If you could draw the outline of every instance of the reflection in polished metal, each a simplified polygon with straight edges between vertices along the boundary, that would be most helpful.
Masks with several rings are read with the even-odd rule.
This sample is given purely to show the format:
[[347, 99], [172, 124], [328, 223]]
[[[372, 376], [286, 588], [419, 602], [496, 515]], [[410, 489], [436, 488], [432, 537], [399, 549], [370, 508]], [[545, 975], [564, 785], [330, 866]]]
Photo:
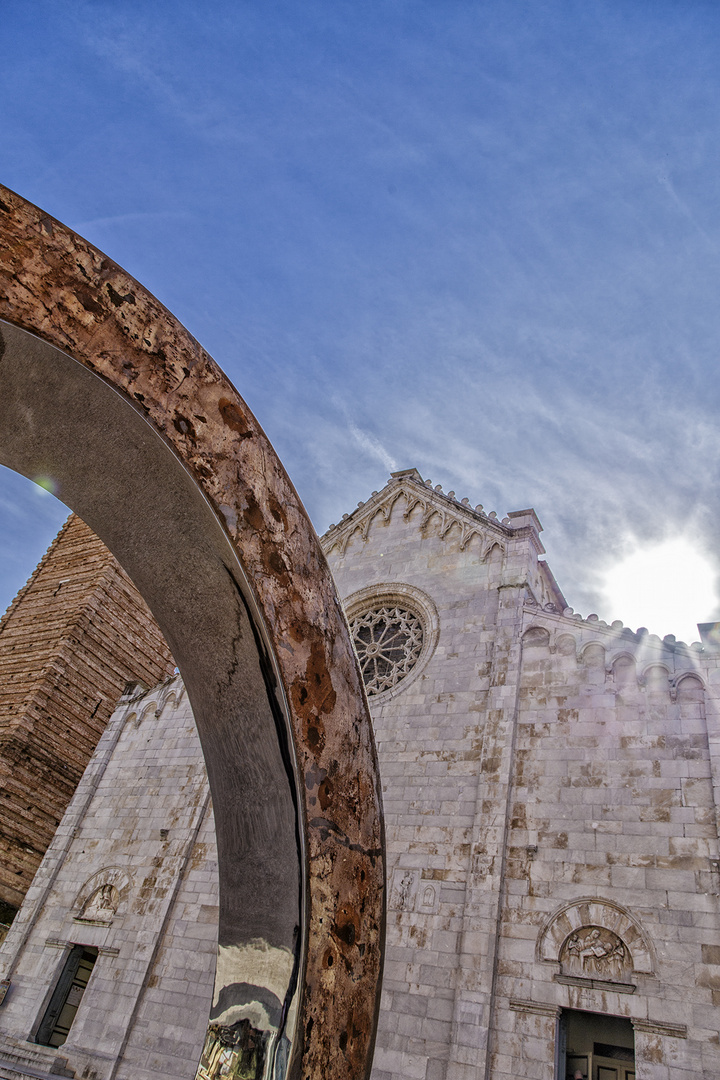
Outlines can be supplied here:
[[187, 687], [205, 754], [217, 826], [220, 881], [219, 958], [210, 1032], [202, 1067], [211, 1071], [231, 1064], [236, 1076], [319, 1080], [335, 1073], [353, 1080], [369, 1075], [377, 1012], [382, 953], [384, 873], [379, 784], [370, 723], [351, 643], [317, 539], [276, 456], [246, 405], [205, 352], [153, 297], [96, 249], [5, 188], [0, 188], [0, 314], [3, 318], [0, 364], [0, 462], [30, 477], [43, 477], [107, 544], [137, 585], [166, 637]]

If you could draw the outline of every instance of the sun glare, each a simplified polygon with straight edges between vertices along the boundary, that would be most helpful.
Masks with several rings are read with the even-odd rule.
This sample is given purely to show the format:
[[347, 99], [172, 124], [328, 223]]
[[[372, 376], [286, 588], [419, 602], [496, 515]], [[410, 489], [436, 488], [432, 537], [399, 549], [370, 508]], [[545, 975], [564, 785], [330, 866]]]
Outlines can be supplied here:
[[696, 623], [709, 622], [717, 615], [716, 573], [709, 561], [695, 550], [687, 539], [677, 538], [649, 548], [639, 549], [615, 566], [606, 574], [604, 591], [610, 617], [620, 619], [633, 630], [641, 626], [662, 637], [669, 633], [688, 643], [699, 639]]

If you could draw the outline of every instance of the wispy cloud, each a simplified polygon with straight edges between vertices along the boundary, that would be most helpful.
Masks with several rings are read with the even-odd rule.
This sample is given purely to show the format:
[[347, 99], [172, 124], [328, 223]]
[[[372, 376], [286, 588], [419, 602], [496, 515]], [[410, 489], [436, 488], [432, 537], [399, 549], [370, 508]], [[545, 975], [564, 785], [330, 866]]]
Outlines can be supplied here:
[[699, 223], [687, 203], [678, 194], [673, 184], [667, 175], [659, 175], [657, 178], [659, 184], [669, 195], [673, 203], [684, 217], [690, 222], [712, 251], [717, 255], [718, 249], [717, 244]]
[[144, 223], [155, 220], [181, 220], [189, 218], [189, 214], [179, 211], [152, 211], [148, 212], [136, 212], [100, 217], [96, 217], [74, 223], [73, 227], [80, 232], [84, 229], [95, 227], [101, 227], [121, 225], [132, 223]]
[[348, 429], [358, 445], [368, 454], [377, 459], [387, 469], [391, 471], [396, 471], [396, 463], [379, 440], [370, 434], [361, 430], [354, 422], [349, 421], [348, 425]]
[[201, 10], [189, 0], [125, 5], [100, 0], [29, 4], [7, 0], [3, 9], [7, 98], [2, 118], [8, 184], [92, 236], [167, 302], [237, 383], [273, 440], [316, 523], [322, 528], [406, 465], [499, 513], [533, 504], [544, 523], [548, 559], [574, 607], [596, 609], [603, 570], [631, 541], [658, 541], [689, 528], [699, 544], [710, 548], [720, 529], [718, 414], [720, 404], [716, 153], [720, 140], [720, 77], [714, 45], [720, 31], [720, 7], [713, 5], [575, 5], [573, 20], [564, 1], [439, 5], [433, 0], [404, 4], [214, 2]]

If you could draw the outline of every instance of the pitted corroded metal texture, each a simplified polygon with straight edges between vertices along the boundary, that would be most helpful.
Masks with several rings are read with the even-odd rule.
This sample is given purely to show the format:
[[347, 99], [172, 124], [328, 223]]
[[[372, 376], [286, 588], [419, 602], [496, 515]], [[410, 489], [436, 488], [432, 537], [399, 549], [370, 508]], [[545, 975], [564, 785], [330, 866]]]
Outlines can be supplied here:
[[[152, 295], [97, 249], [12, 192], [0, 186], [0, 317], [68, 354], [125, 396], [169, 445], [217, 514], [239, 557], [275, 656], [287, 702], [299, 773], [308, 899], [308, 920], [300, 1015], [301, 1075], [309, 1080], [366, 1077], [369, 1073], [376, 1022], [382, 959], [384, 875], [382, 822], [377, 765], [368, 711], [348, 632], [320, 546], [297, 495], [268, 440], [241, 397], [208, 354]], [[223, 806], [215, 805], [216, 816], [222, 820]]]

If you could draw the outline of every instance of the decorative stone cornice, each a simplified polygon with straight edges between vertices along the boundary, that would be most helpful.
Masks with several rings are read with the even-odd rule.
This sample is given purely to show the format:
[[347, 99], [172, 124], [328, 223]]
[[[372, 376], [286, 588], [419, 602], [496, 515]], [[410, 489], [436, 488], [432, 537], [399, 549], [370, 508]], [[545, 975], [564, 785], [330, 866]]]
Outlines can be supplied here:
[[557, 1018], [562, 1011], [559, 1005], [532, 1001], [526, 999], [512, 998], [509, 1001], [509, 1008], [514, 1011], [546, 1016], [553, 1019]]
[[683, 1024], [679, 1024], [636, 1018], [631, 1020], [635, 1032], [646, 1034], [685, 1039], [687, 1036], [687, 1026]]
[[320, 540], [326, 555], [337, 548], [343, 556], [351, 538], [358, 532], [362, 540], [367, 540], [371, 526], [376, 519], [388, 523], [395, 508], [404, 503], [403, 516], [406, 520], [418, 506], [422, 512], [417, 526], [422, 530], [437, 515], [440, 539], [446, 538], [455, 525], [460, 529], [460, 549], [464, 550], [476, 535], [484, 546], [483, 557], [497, 544], [504, 552], [508, 538], [520, 530], [509, 525], [509, 517], [500, 522], [495, 513], [485, 514], [482, 506], [471, 507], [469, 499], [457, 500], [454, 492], [443, 493], [440, 484], [433, 487], [429, 481], [424, 481], [416, 468], [393, 473], [382, 491], [373, 493], [367, 502], [360, 503], [355, 511], [344, 516], [339, 524], [331, 526]]
[[629, 994], [635, 993], [637, 988], [636, 984], [624, 982], [616, 982], [605, 980], [594, 979], [577, 976], [568, 976], [556, 973], [553, 977], [557, 983], [589, 989]]
[[[636, 666], [638, 687], [646, 689], [649, 671], [663, 668], [667, 676], [667, 687], [671, 701], [675, 702], [682, 693], [682, 682], [689, 678], [696, 679], [704, 690], [708, 690], [709, 672], [716, 666], [715, 657], [699, 643], [689, 646], [670, 635], [661, 640], [659, 636], [642, 631], [633, 632], [618, 620], [609, 625], [594, 615], [583, 618], [566, 607], [561, 613], [555, 603], [541, 603], [528, 591], [524, 604], [525, 619], [524, 632], [526, 644], [545, 644], [552, 655], [559, 649], [573, 653], [580, 662], [590, 646], [599, 646], [605, 653], [604, 665], [607, 678], [612, 682], [617, 662], [625, 659]], [[545, 632], [546, 636], [543, 643], [537, 632]]]

